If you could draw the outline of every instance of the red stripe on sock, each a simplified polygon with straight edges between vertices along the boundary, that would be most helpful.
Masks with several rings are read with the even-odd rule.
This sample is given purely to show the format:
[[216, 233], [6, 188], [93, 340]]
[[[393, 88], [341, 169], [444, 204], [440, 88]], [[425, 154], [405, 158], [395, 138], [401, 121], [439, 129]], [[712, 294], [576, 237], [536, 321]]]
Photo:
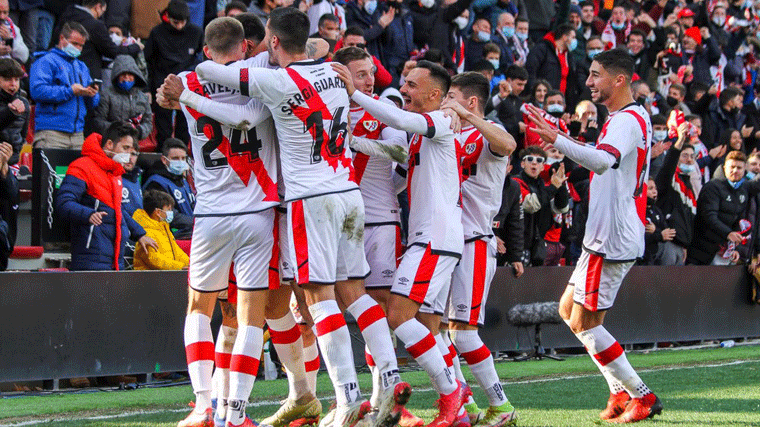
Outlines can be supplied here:
[[357, 324], [362, 332], [363, 330], [377, 321], [385, 318], [385, 314], [383, 310], [378, 303], [374, 305], [358, 316]]
[[319, 370], [320, 366], [320, 360], [318, 355], [316, 358], [310, 361], [305, 362], [305, 371], [307, 372], [311, 372]]
[[300, 329], [298, 325], [294, 325], [290, 330], [284, 331], [276, 331], [270, 328], [270, 336], [274, 344], [290, 344], [296, 342], [301, 336]]
[[222, 353], [216, 352], [215, 355], [215, 364], [217, 368], [224, 369], [229, 369], [230, 367], [231, 355], [230, 353]]
[[212, 361], [214, 360], [215, 350], [213, 342], [209, 341], [201, 341], [199, 342], [191, 343], [185, 347], [186, 351], [186, 357], [188, 365], [194, 362], [207, 360]]
[[406, 348], [410, 355], [416, 359], [428, 351], [432, 348], [437, 345], [436, 341], [432, 334], [428, 333], [423, 339], [412, 345]]
[[448, 348], [450, 354], [452, 354], [452, 357], [457, 354], [456, 350], [453, 344], [450, 344]]
[[606, 349], [592, 356], [603, 366], [605, 366], [619, 357], [625, 352], [622, 347], [617, 341]]
[[479, 363], [487, 359], [491, 356], [490, 350], [484, 345], [479, 348], [470, 352], [466, 352], [462, 353], [462, 355], [468, 364], [471, 365]]
[[234, 354], [231, 356], [230, 367], [230, 371], [237, 372], [247, 374], [252, 376], [256, 376], [259, 366], [260, 361], [258, 359], [248, 356], [240, 354]]
[[328, 316], [315, 324], [318, 336], [322, 336], [326, 334], [334, 331], [342, 327], [346, 326], [345, 320], [342, 314], [339, 313]]
[[448, 353], [443, 355], [444, 359], [446, 363], [447, 367], [453, 367], [453, 355], [450, 353]]
[[371, 354], [365, 351], [365, 359], [368, 365], [369, 366], [373, 367], [376, 366], [375, 362]]

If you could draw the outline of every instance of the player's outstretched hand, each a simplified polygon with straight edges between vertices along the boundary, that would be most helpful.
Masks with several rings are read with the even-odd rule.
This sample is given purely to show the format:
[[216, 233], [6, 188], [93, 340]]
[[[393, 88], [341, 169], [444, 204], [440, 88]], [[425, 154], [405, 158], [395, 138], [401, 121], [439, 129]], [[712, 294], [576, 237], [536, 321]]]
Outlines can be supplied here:
[[460, 117], [466, 119], [469, 112], [460, 104], [456, 101], [450, 99], [446, 99], [441, 105], [441, 109], [450, 109], [454, 112]]
[[[460, 133], [461, 129], [461, 120], [459, 115], [456, 110], [454, 110], [451, 106], [447, 105], [442, 105], [441, 111], [443, 112], [445, 117], [450, 117], [451, 121], [450, 127], [454, 133]], [[455, 105], [459, 103], [454, 102]]]
[[165, 98], [170, 101], [178, 101], [181, 95], [185, 88], [183, 82], [177, 75], [173, 74], [169, 74], [165, 79], [162, 88], [163, 88], [162, 93]]
[[529, 118], [535, 125], [535, 127], [529, 127], [527, 130], [538, 134], [542, 141], [542, 149], [545, 150], [548, 145], [552, 144], [556, 141], [558, 134], [557, 130], [553, 129], [542, 117], [538, 109], [534, 105], [527, 104], [526, 107], [530, 113]]
[[335, 62], [331, 62], [331, 65], [336, 73], [337, 73], [339, 78], [343, 81], [346, 86], [347, 92], [350, 98], [356, 90], [353, 83], [353, 79], [351, 74], [347, 67], [342, 64]]

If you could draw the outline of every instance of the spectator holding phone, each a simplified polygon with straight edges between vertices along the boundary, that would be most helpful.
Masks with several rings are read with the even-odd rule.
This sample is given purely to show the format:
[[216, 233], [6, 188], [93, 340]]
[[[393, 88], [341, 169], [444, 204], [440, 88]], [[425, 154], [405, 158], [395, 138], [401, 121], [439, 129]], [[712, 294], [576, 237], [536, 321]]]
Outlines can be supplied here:
[[8, 0], [0, 0], [0, 57], [12, 58], [17, 60], [22, 63], [26, 63], [29, 58], [29, 50], [23, 39], [21, 29], [9, 18], [10, 9]]
[[100, 98], [98, 93], [99, 87], [92, 79], [86, 65], [78, 59], [89, 34], [80, 23], [68, 22], [62, 26], [57, 46], [47, 52], [39, 53], [37, 59], [31, 67], [29, 84], [31, 97], [37, 102], [36, 109], [34, 146], [38, 148], [52, 148], [81, 150], [84, 140], [83, 132], [86, 112], [97, 107]]
[[29, 114], [29, 102], [19, 94], [20, 79], [24, 76], [24, 72], [18, 62], [10, 58], [0, 58], [0, 141], [11, 143], [14, 152], [8, 162], [11, 166], [19, 161], [19, 154], [25, 138]]

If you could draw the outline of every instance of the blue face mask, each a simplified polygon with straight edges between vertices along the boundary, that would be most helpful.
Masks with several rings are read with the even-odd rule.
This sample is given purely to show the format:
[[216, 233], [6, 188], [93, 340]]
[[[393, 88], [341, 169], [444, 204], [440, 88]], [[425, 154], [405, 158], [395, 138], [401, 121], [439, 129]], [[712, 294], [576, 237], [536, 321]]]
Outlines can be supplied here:
[[569, 50], [572, 51], [576, 49], [578, 45], [578, 41], [577, 39], [573, 39], [570, 43], [568, 47]]
[[168, 168], [169, 172], [175, 175], [181, 175], [190, 168], [187, 162], [182, 160], [170, 160]]
[[477, 34], [478, 39], [483, 42], [487, 42], [490, 41], [490, 33], [483, 31], [478, 31]]
[[528, 38], [528, 33], [516, 33], [517, 38], [522, 41], [526, 41]]
[[613, 22], [611, 25], [612, 28], [617, 31], [623, 30], [625, 27], [625, 23], [622, 23], [618, 24]]
[[164, 220], [166, 223], [170, 223], [173, 221], [174, 217], [174, 211], [172, 210], [168, 210], [170, 211], [165, 211], [166, 217]]
[[588, 57], [593, 60], [595, 56], [602, 52], [604, 50], [600, 49], [592, 49], [587, 52]]
[[131, 90], [135, 83], [134, 81], [120, 81], [119, 83], [118, 81], [118, 86], [123, 90], [127, 92]]
[[73, 58], [77, 58], [81, 55], [81, 51], [72, 44], [69, 42], [66, 46], [61, 49], [64, 53], [68, 54], [69, 56]]
[[547, 105], [546, 110], [547, 112], [551, 113], [555, 113], [555, 114], [564, 112], [564, 107], [560, 104], [550, 104], [552, 105]]
[[510, 38], [514, 36], [515, 32], [515, 28], [514, 27], [510, 27], [504, 26], [506, 27], [502, 27], [502, 33], [503, 33], [505, 37]]
[[746, 179], [751, 180], [753, 180], [757, 175], [756, 173], [749, 171], [747, 171], [746, 175]]

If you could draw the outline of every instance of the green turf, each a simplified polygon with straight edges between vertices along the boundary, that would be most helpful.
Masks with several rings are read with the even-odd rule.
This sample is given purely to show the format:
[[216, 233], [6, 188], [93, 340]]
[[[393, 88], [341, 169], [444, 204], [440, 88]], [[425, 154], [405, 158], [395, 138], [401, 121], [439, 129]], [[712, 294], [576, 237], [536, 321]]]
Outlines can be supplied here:
[[[666, 351], [630, 354], [629, 358], [647, 384], [657, 392], [665, 406], [665, 413], [653, 422], [659, 425], [686, 426], [760, 426], [760, 349], [756, 345], [725, 349]], [[542, 361], [497, 363], [497, 371], [506, 384], [505, 390], [518, 411], [521, 426], [596, 426], [598, 412], [605, 403], [608, 392], [603, 379], [587, 356], [570, 358], [564, 362]], [[186, 405], [193, 397], [189, 386], [121, 392], [103, 392], [3, 399], [0, 404], [0, 425], [20, 422], [60, 420], [44, 423], [50, 426], [175, 426], [177, 421], [184, 417]], [[414, 412], [428, 420], [435, 414], [431, 406], [436, 396], [432, 391], [419, 391], [430, 387], [427, 377], [423, 372], [407, 372], [402, 377], [417, 389], [409, 405]], [[284, 380], [257, 383], [251, 399], [253, 403], [281, 399], [286, 393], [287, 385]], [[271, 414], [277, 405], [249, 407], [249, 414], [256, 419]], [[141, 410], [151, 411], [147, 414], [105, 419], [86, 419], [90, 417]], [[325, 396], [331, 388], [327, 377], [323, 372], [319, 378], [319, 390]], [[360, 374], [360, 383], [363, 390], [370, 390], [369, 374]], [[485, 395], [474, 386], [477, 403], [485, 404]], [[704, 366], [732, 361], [751, 362], [717, 367]], [[471, 380], [469, 372], [465, 367], [465, 375]], [[573, 377], [555, 380], [559, 376]]]

